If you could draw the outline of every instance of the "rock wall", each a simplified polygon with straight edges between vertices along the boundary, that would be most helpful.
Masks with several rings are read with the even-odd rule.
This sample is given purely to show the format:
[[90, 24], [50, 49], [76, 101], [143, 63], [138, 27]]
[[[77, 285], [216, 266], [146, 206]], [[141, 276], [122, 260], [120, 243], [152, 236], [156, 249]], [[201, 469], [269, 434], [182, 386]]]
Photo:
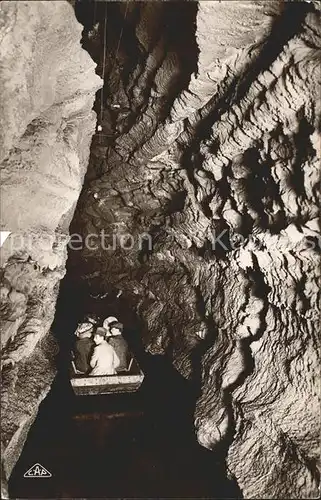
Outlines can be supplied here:
[[[82, 185], [88, 162], [90, 142], [96, 123], [96, 116], [92, 109], [96, 91], [101, 85], [101, 80], [95, 73], [95, 64], [80, 44], [82, 26], [77, 22], [72, 7], [66, 2], [39, 2], [7, 1], [0, 4], [0, 142], [1, 194], [1, 229], [12, 232], [1, 248], [1, 345], [2, 353], [1, 436], [3, 480], [8, 478], [20, 453], [30, 426], [36, 415], [38, 406], [48, 391], [55, 374], [54, 356], [58, 349], [49, 331], [54, 315], [59, 283], [65, 272], [69, 226]], [[2, 498], [6, 496], [5, 485]]]
[[[319, 419], [319, 328], [320, 240], [318, 236], [320, 132], [320, 12], [318, 2], [216, 2], [114, 3], [99, 6], [94, 14], [80, 2], [75, 12], [86, 27], [85, 46], [98, 64], [98, 71], [106, 70], [103, 99], [96, 102], [103, 134], [94, 139], [87, 177], [71, 229], [101, 242], [102, 233], [108, 242], [71, 253], [69, 273], [87, 280], [93, 291], [114, 286], [133, 304], [144, 323], [143, 339], [147, 351], [169, 356], [180, 373], [201, 387], [195, 411], [195, 428], [199, 443], [210, 449], [224, 451], [229, 472], [236, 478], [245, 498], [315, 498], [318, 493]], [[109, 50], [104, 63], [103, 44], [106, 36]]]

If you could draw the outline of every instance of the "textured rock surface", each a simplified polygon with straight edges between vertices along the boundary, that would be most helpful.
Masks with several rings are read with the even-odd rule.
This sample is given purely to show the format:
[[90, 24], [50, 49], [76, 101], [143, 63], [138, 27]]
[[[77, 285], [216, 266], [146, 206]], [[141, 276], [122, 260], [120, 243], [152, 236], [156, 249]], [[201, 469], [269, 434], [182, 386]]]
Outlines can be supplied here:
[[[319, 421], [319, 325], [320, 249], [319, 229], [320, 85], [320, 14], [318, 2], [233, 1], [199, 2], [96, 3], [76, 2], [76, 12], [86, 29], [84, 45], [105, 75], [104, 91], [95, 102], [104, 136], [95, 136], [85, 184], [71, 229], [96, 240], [104, 229], [110, 248], [85, 248], [70, 255], [69, 271], [72, 282], [87, 280], [93, 292], [115, 286], [134, 307], [144, 324], [143, 339], [147, 351], [167, 355], [181, 374], [199, 387], [200, 395], [195, 404], [195, 431], [202, 446], [221, 451], [246, 498], [312, 498], [318, 495]], [[47, 392], [54, 375], [55, 344], [48, 333], [53, 318], [59, 281], [64, 274], [69, 226], [85, 174], [95, 119], [91, 110], [99, 79], [94, 73], [94, 65], [79, 43], [81, 29], [69, 5], [63, 2], [2, 2], [0, 9], [0, 96], [1, 228], [13, 232], [1, 250], [2, 410], [2, 470], [9, 476], [40, 403]], [[104, 65], [103, 39], [109, 45]], [[113, 233], [119, 239], [110, 246]]]
[[[224, 2], [120, 4], [108, 5], [107, 32], [108, 51], [103, 102], [96, 102], [104, 135], [95, 137], [85, 186], [71, 227], [85, 236], [106, 233], [110, 245], [112, 233], [135, 239], [133, 249], [117, 243], [107, 249], [86, 248], [71, 255], [69, 273], [77, 277], [81, 265], [83, 278], [104, 277], [103, 287], [115, 286], [134, 304], [145, 325], [144, 340], [147, 351], [168, 355], [182, 375], [202, 387], [195, 411], [195, 427], [199, 443], [210, 449], [224, 448], [228, 467], [247, 498], [312, 498], [318, 495], [319, 418], [319, 318], [320, 252], [318, 233], [320, 131], [320, 12], [316, 2]], [[105, 5], [99, 5], [94, 15], [80, 3], [76, 12], [88, 29], [84, 42], [102, 72]], [[144, 231], [153, 236], [152, 249], [138, 239]], [[126, 36], [119, 42], [121, 28]]]
[[0, 143], [1, 193], [1, 229], [12, 231], [1, 250], [1, 311], [2, 387], [1, 405], [2, 447], [2, 469], [8, 478], [18, 457], [40, 402], [45, 396], [55, 375], [54, 358], [58, 348], [48, 333], [53, 319], [59, 283], [65, 272], [66, 250], [69, 225], [81, 188], [88, 161], [90, 141], [95, 128], [96, 116], [92, 110], [95, 92], [100, 86], [100, 79], [95, 73], [95, 64], [80, 45], [82, 27], [76, 20], [72, 7], [66, 2], [9, 2], [0, 4]]

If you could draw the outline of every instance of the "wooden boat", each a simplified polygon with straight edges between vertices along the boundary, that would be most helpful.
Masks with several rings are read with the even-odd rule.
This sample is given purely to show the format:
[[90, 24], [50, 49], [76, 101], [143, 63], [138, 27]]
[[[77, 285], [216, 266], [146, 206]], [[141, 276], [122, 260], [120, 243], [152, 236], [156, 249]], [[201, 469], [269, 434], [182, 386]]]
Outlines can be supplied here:
[[86, 376], [78, 373], [73, 362], [71, 364], [71, 384], [75, 395], [83, 396], [90, 395], [97, 395], [121, 393], [127, 393], [136, 392], [142, 384], [144, 378], [144, 374], [140, 368], [138, 363], [134, 357], [132, 357], [127, 370], [119, 373], [117, 375], [97, 376]]

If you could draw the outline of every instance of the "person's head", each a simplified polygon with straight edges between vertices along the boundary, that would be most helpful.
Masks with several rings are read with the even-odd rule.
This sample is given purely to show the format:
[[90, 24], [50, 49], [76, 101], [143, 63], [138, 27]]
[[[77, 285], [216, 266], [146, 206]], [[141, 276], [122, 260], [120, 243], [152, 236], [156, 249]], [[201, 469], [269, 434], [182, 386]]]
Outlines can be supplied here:
[[93, 326], [92, 324], [88, 322], [89, 323], [83, 323], [78, 326], [76, 333], [77, 337], [81, 339], [85, 338], [89, 338], [92, 336], [93, 330]]
[[86, 322], [93, 324], [91, 325], [96, 325], [99, 321], [97, 317], [94, 315], [88, 315], [86, 318]]
[[110, 316], [106, 318], [103, 322], [103, 327], [108, 331], [109, 329], [111, 324], [119, 321], [118, 320], [116, 317]]
[[122, 324], [118, 322], [113, 322], [109, 327], [110, 334], [111, 336], [115, 336], [122, 335], [123, 331], [123, 326]]
[[106, 329], [102, 327], [98, 327], [96, 331], [93, 339], [96, 345], [98, 345], [105, 341], [106, 339], [107, 331]]

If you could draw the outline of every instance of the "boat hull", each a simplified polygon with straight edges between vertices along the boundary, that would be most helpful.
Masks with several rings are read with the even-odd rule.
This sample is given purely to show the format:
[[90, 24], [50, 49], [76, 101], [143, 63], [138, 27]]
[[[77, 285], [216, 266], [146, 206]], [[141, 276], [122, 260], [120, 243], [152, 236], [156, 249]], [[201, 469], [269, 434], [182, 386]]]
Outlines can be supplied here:
[[127, 372], [123, 372], [116, 375], [100, 376], [88, 376], [78, 375], [75, 371], [73, 365], [71, 368], [71, 385], [75, 394], [84, 396], [91, 395], [97, 395], [121, 393], [127, 393], [136, 392], [142, 384], [144, 377], [144, 375], [139, 366], [136, 360], [132, 361], [130, 370]]

